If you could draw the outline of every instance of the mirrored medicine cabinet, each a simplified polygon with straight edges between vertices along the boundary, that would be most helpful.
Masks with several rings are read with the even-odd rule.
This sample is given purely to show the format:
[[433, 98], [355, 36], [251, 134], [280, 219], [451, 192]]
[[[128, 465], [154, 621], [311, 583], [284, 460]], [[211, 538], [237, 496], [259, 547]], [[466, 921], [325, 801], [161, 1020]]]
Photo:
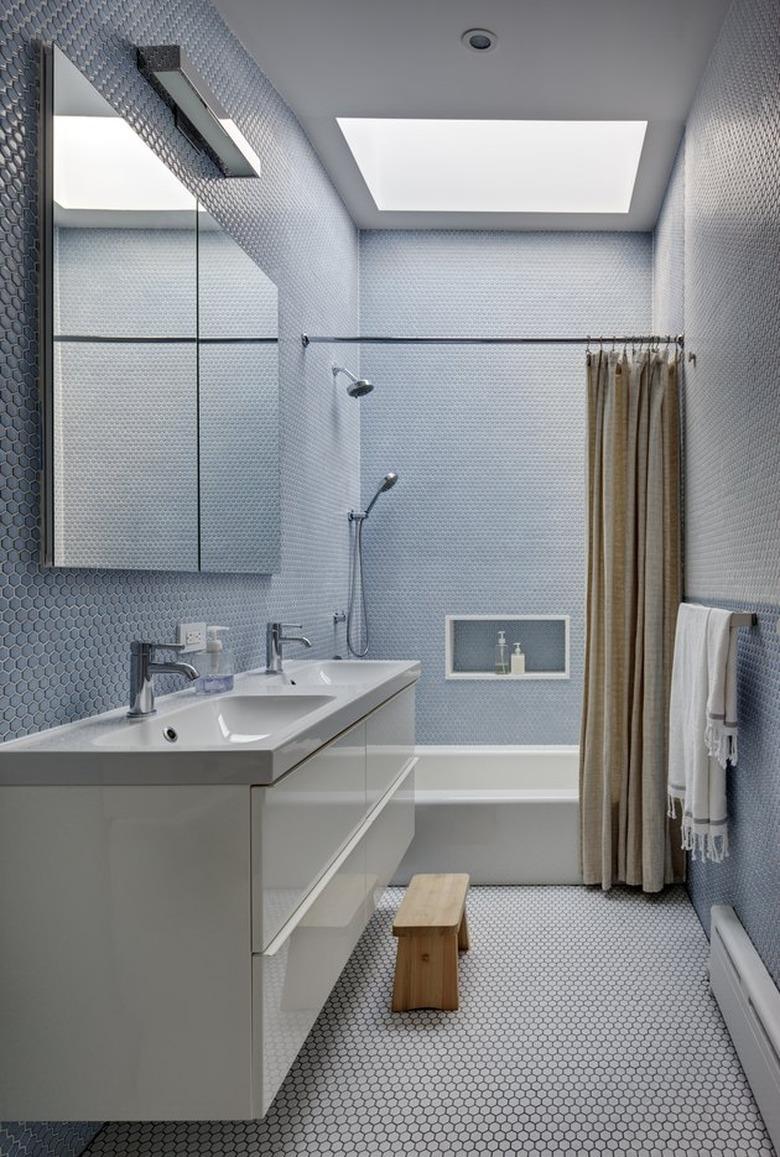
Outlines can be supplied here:
[[278, 288], [56, 46], [42, 54], [41, 273], [41, 394], [44, 436], [42, 484], [43, 562], [53, 567], [272, 573], [280, 567]]

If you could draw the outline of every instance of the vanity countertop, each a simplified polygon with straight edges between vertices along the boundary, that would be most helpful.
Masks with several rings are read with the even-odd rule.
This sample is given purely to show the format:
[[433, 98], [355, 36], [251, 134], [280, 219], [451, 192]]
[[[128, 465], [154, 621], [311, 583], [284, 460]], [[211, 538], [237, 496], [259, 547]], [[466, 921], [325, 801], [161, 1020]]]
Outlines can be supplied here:
[[128, 720], [125, 707], [0, 745], [0, 786], [26, 785], [70, 786], [222, 784], [269, 785], [420, 677], [421, 666], [417, 661], [309, 661], [287, 662], [284, 674], [267, 675], [262, 669], [236, 675], [234, 690], [222, 695], [203, 695], [189, 689], [158, 697], [156, 715], [142, 719]]

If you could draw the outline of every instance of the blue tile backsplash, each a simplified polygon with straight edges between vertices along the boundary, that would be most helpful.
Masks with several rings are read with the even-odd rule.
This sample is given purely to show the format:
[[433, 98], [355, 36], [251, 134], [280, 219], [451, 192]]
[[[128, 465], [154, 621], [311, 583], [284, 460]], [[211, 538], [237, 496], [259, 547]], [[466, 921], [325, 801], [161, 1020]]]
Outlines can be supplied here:
[[[399, 470], [399, 483], [376, 507], [364, 529], [373, 655], [381, 658], [414, 655], [423, 661], [423, 673], [418, 688], [418, 742], [433, 744], [577, 744], [581, 704], [585, 569], [584, 495], [585, 349], [577, 346], [365, 346], [361, 352], [362, 371], [376, 383], [375, 391], [362, 402], [362, 471], [364, 499], [388, 469]], [[432, 335], [560, 336], [649, 332], [651, 312], [651, 235], [368, 231], [361, 234], [361, 319], [363, 332]], [[446, 681], [444, 653], [446, 614], [541, 614], [571, 615], [571, 678], [557, 681]]]
[[[0, 664], [0, 739], [7, 739], [120, 705], [127, 695], [127, 650], [132, 637], [172, 638], [177, 620], [207, 620], [231, 626], [240, 669], [263, 662], [264, 624], [271, 617], [303, 622], [319, 656], [334, 652], [333, 609], [342, 605], [349, 572], [345, 512], [359, 500], [359, 411], [353, 402], [328, 390], [330, 352], [324, 348], [301, 351], [301, 330], [352, 331], [357, 325], [357, 232], [296, 120], [206, 0], [172, 0], [164, 6], [151, 0], [71, 0], [67, 3], [21, 1], [4, 6], [0, 34], [0, 221], [0, 496]], [[251, 254], [279, 287], [282, 456], [282, 572], [275, 577], [140, 572], [42, 571], [38, 562], [37, 276], [37, 47], [38, 39], [54, 40]], [[263, 177], [257, 182], [222, 181], [174, 128], [170, 114], [135, 68], [134, 44], [180, 42], [263, 159]], [[70, 1157], [80, 1152], [95, 1128], [77, 1125], [5, 1126], [0, 1126], [0, 1154], [7, 1157]]]
[[655, 324], [666, 329], [685, 328], [687, 349], [696, 355], [696, 364], [687, 363], [684, 394], [685, 436], [685, 591], [687, 600], [759, 612], [759, 626], [739, 633], [739, 761], [728, 773], [730, 854], [723, 864], [691, 863], [689, 892], [706, 929], [712, 903], [732, 903], [775, 981], [780, 983], [780, 654], [780, 503], [780, 406], [778, 402], [778, 365], [780, 361], [780, 267], [778, 263], [780, 162], [780, 22], [776, 0], [734, 0], [695, 100], [655, 234]]

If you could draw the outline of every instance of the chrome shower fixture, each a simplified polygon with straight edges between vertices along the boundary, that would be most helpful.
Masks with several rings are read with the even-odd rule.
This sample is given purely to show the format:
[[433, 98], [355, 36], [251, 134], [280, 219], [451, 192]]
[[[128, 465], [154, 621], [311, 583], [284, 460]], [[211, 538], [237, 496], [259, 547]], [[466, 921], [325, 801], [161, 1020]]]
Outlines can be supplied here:
[[359, 398], [371, 392], [375, 388], [370, 380], [356, 377], [352, 372], [345, 367], [333, 365], [332, 370], [334, 382], [339, 374], [344, 374], [348, 379], [347, 392], [350, 397]]
[[367, 518], [380, 495], [394, 486], [398, 480], [398, 474], [390, 470], [384, 477], [368, 506], [365, 511], [365, 517]]
[[349, 652], [357, 658], [365, 658], [369, 649], [369, 632], [364, 577], [363, 548], [363, 537], [364, 527], [370, 513], [381, 494], [395, 486], [398, 480], [398, 472], [390, 471], [385, 475], [365, 511], [350, 510], [348, 517], [351, 528], [352, 544], [350, 563], [350, 579], [346, 637]]

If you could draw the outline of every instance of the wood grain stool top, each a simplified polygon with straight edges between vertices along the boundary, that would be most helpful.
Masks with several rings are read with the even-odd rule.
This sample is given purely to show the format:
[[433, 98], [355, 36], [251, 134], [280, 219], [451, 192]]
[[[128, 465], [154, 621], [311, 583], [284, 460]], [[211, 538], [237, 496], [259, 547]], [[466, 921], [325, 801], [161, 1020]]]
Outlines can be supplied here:
[[412, 877], [393, 924], [393, 934], [397, 937], [423, 932], [439, 931], [443, 933], [458, 931], [463, 916], [470, 877], [466, 874], [439, 874], [419, 874]]

